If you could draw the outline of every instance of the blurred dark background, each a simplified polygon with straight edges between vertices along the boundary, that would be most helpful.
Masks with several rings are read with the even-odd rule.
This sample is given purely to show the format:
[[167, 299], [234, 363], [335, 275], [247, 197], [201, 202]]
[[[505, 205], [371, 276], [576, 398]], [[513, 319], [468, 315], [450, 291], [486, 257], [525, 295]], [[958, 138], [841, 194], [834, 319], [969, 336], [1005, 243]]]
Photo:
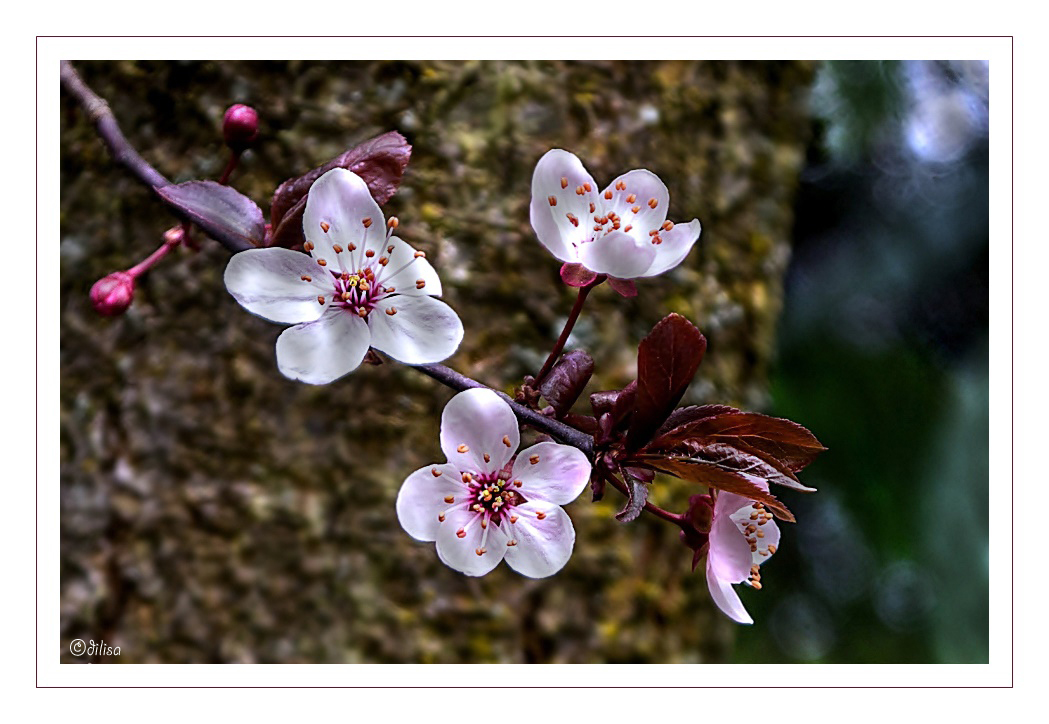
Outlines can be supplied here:
[[[397, 526], [392, 503], [406, 473], [439, 458], [436, 426], [450, 391], [398, 365], [365, 368], [325, 389], [287, 381], [276, 372], [273, 345], [280, 328], [244, 313], [220, 284], [226, 253], [210, 242], [197, 254], [181, 249], [142, 279], [132, 310], [117, 320], [98, 319], [86, 299], [93, 280], [146, 256], [172, 221], [146, 191], [114, 165], [76, 104], [63, 97], [61, 289], [62, 301], [62, 638], [102, 639], [122, 647], [121, 662], [604, 662], [978, 662], [987, 660], [987, 66], [977, 62], [851, 63], [595, 62], [76, 62], [85, 81], [109, 102], [130, 141], [163, 173], [177, 181], [218, 176], [225, 161], [219, 129], [224, 108], [239, 101], [259, 108], [263, 133], [231, 182], [267, 210], [273, 187], [372, 135], [399, 129], [415, 147], [403, 186], [383, 211], [399, 216], [404, 239], [428, 252], [468, 333], [450, 365], [506, 391], [539, 367], [573, 300], [527, 223], [530, 178], [536, 159], [553, 146], [577, 152], [601, 186], [628, 168], [650, 168], [668, 184], [672, 220], [702, 220], [702, 242], [678, 270], [641, 283], [635, 300], [595, 291], [568, 347], [585, 346], [599, 363], [592, 391], [632, 380], [637, 342], [668, 311], [680, 312], [701, 326], [711, 345], [686, 402], [721, 402], [789, 417], [809, 426], [831, 450], [802, 474], [820, 493], [780, 495], [799, 517], [763, 575], [764, 591], [742, 593], [756, 626], [738, 627], [716, 612], [672, 529], [645, 516], [626, 526], [612, 520], [620, 500], [569, 506], [579, 536], [573, 560], [552, 580], [529, 581], [504, 568], [471, 580], [440, 565], [432, 546], [412, 542]], [[666, 479], [652, 497], [674, 507], [693, 490]]]

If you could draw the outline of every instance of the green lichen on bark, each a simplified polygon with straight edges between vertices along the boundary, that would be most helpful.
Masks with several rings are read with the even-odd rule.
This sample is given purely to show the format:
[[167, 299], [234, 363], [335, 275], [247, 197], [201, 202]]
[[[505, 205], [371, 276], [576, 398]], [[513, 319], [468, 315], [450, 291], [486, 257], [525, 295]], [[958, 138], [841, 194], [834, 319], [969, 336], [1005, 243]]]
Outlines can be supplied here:
[[[567, 508], [578, 530], [576, 552], [555, 578], [530, 581], [503, 567], [478, 580], [443, 567], [430, 544], [412, 542], [397, 525], [393, 499], [408, 472], [439, 459], [438, 415], [453, 392], [398, 364], [366, 367], [326, 388], [286, 381], [276, 370], [273, 344], [281, 328], [244, 313], [221, 285], [226, 253], [208, 242], [198, 255], [182, 250], [142, 279], [132, 311], [115, 321], [96, 318], [86, 297], [93, 280], [145, 256], [173, 221], [154, 199], [111, 161], [84, 116], [64, 97], [62, 128], [61, 356], [62, 634], [122, 646], [121, 662], [257, 661], [262, 662], [715, 662], [724, 660], [732, 628], [710, 605], [702, 573], [689, 573], [690, 552], [678, 542], [675, 528], [645, 516], [626, 526], [615, 521], [616, 493], [594, 506], [584, 497]], [[666, 312], [681, 312], [709, 337], [710, 349], [685, 402], [723, 402], [761, 409], [789, 247], [792, 199], [809, 129], [805, 100], [813, 69], [806, 63], [617, 62], [380, 62], [349, 63], [77, 63], [85, 80], [108, 101], [129, 139], [159, 171], [176, 181], [219, 175], [225, 162], [220, 129], [223, 110], [234, 101], [254, 105], [262, 118], [260, 143], [244, 159], [232, 183], [266, 208], [275, 185], [380, 132], [399, 129], [415, 147], [402, 188], [383, 210], [400, 218], [399, 235], [429, 254], [466, 329], [466, 341], [448, 364], [506, 392], [540, 365], [573, 301], [558, 277], [559, 264], [535, 241], [528, 219], [531, 171], [543, 152], [557, 146], [579, 154], [600, 186], [631, 167], [654, 170], [670, 189], [670, 219], [704, 223], [700, 244], [676, 271], [638, 283], [640, 296], [625, 301], [605, 286], [593, 293], [568, 348], [585, 346], [599, 363], [590, 390], [621, 386], [633, 378], [637, 343]], [[680, 481], [662, 481], [652, 500], [678, 505], [690, 491]]]

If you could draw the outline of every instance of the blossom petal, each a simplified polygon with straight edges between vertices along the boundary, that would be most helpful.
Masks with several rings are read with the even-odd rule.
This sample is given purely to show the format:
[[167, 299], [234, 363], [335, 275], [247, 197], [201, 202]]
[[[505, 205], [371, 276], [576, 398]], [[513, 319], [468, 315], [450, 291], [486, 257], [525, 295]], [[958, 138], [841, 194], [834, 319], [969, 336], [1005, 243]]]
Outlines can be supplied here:
[[692, 222], [675, 224], [671, 230], [660, 232], [661, 244], [655, 245], [656, 256], [649, 268], [641, 276], [654, 276], [662, 273], [679, 265], [689, 253], [701, 234], [701, 224], [696, 218]]
[[[518, 518], [516, 522], [509, 525], [510, 541], [517, 540], [516, 546], [506, 546], [505, 558], [509, 566], [522, 575], [534, 578], [548, 577], [563, 568], [571, 556], [575, 540], [575, 531], [570, 518], [560, 506], [538, 500], [534, 500], [514, 508], [513, 512]], [[544, 516], [540, 521], [538, 514]]]
[[[752, 505], [752, 501], [743, 498], [744, 503], [742, 507], [731, 515], [733, 522], [741, 531], [741, 535], [747, 536], [743, 530], [749, 525], [754, 525], [756, 529], [754, 534], [751, 538], [754, 542], [756, 549], [752, 552], [751, 565], [760, 565], [767, 561], [779, 546], [780, 538], [780, 531], [775, 521], [770, 518], [763, 521], [760, 517], [752, 520], [750, 516], [756, 512]], [[759, 538], [756, 533], [762, 534]]]
[[584, 244], [581, 250], [581, 261], [585, 266], [593, 271], [624, 279], [630, 279], [642, 275], [651, 265], [656, 255], [655, 246], [650, 239], [643, 241], [632, 235], [621, 231], [614, 231], [590, 243]]
[[714, 511], [714, 516], [709, 536], [708, 569], [713, 571], [719, 580], [735, 583], [740, 583], [749, 577], [752, 560], [750, 545], [738, 525], [731, 517], [733, 513], [745, 507], [749, 509], [751, 502], [747, 499], [731, 493], [719, 492]]
[[447, 358], [455, 352], [463, 338], [464, 330], [461, 321], [453, 309], [443, 302], [428, 296], [409, 296], [396, 294], [377, 301], [369, 317], [372, 346], [405, 364], [414, 365], [438, 362]]
[[440, 296], [442, 292], [440, 279], [431, 264], [422, 256], [416, 256], [416, 250], [398, 237], [390, 237], [382, 254], [388, 261], [383, 272], [377, 277], [377, 282], [387, 288], [393, 287], [398, 295], [419, 295]]
[[326, 307], [318, 303], [317, 297], [330, 295], [334, 287], [330, 274], [318, 269], [313, 259], [308, 255], [282, 248], [249, 249], [236, 254], [228, 262], [224, 275], [224, 281], [228, 291], [243, 307], [254, 314], [274, 322], [295, 323], [314, 321], [324, 313]]
[[[361, 265], [367, 248], [378, 252], [385, 241], [386, 228], [383, 214], [371, 195], [364, 180], [347, 169], [337, 168], [324, 174], [310, 187], [303, 218], [304, 237], [315, 246], [311, 253], [315, 260], [325, 260], [326, 268], [336, 271], [355, 272]], [[344, 250], [338, 255], [334, 249], [336, 243]]]
[[585, 454], [573, 447], [551, 442], [541, 442], [521, 452], [514, 463], [511, 479], [522, 481], [521, 492], [528, 500], [543, 500], [556, 505], [564, 505], [575, 500], [587, 486], [592, 470], [591, 465]]
[[742, 624], [752, 624], [753, 620], [747, 612], [740, 599], [730, 583], [719, 578], [712, 568], [709, 557], [706, 572], [708, 587], [712, 599], [721, 611], [735, 621]]
[[311, 384], [326, 384], [354, 370], [361, 362], [369, 347], [370, 335], [367, 324], [357, 316], [339, 308], [331, 308], [318, 320], [286, 329], [276, 341], [277, 366], [284, 376]]
[[492, 390], [477, 388], [460, 392], [449, 401], [442, 414], [440, 438], [442, 449], [449, 461], [460, 469], [481, 473], [490, 473], [500, 471], [511, 458], [520, 443], [518, 422], [509, 405]]
[[545, 154], [538, 162], [533, 175], [530, 211], [531, 222], [539, 240], [556, 258], [566, 262], [579, 262], [578, 247], [592, 235], [590, 205], [599, 203], [596, 184], [581, 162], [575, 155], [560, 149], [553, 149]]
[[[453, 465], [447, 464], [440, 465], [434, 464], [420, 469], [409, 475], [400, 488], [396, 502], [396, 510], [399, 522], [404, 530], [415, 539], [423, 541], [435, 541], [441, 524], [440, 516], [444, 514], [446, 519], [450, 508], [466, 502], [469, 491], [460, 478], [460, 473]], [[440, 474], [435, 476], [434, 471]]]
[[[480, 576], [489, 572], [497, 566], [506, 553], [507, 531], [502, 527], [490, 522], [483, 528], [484, 515], [463, 507], [448, 513], [446, 519], [439, 527], [436, 542], [436, 548], [440, 560], [450, 567], [470, 576]], [[461, 530], [463, 535], [459, 536]]]
[[669, 193], [665, 185], [654, 173], [644, 169], [636, 169], [621, 175], [602, 191], [600, 198], [604, 205], [602, 216], [614, 211], [620, 219], [621, 228], [631, 227], [630, 234], [639, 240], [648, 242], [651, 240], [650, 231], [659, 230], [666, 219], [669, 203]]

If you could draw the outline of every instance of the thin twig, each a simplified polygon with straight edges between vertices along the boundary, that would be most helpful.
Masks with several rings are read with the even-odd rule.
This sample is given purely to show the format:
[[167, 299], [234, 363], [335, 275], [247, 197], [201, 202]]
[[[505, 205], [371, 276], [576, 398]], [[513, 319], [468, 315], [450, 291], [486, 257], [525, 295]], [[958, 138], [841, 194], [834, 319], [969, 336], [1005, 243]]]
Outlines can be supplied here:
[[[93, 92], [82, 80], [68, 61], [61, 61], [60, 74], [62, 87], [73, 96], [95, 126], [97, 131], [116, 162], [123, 166], [145, 185], [179, 218], [185, 222], [193, 221], [179, 208], [156, 194], [156, 190], [172, 183], [145, 161], [123, 135], [106, 101]], [[209, 236], [234, 253], [253, 247], [246, 241], [209, 222], [196, 220], [197, 225]]]
[[592, 283], [580, 288], [576, 300], [560, 335], [543, 366], [535, 378], [534, 386], [538, 388], [549, 373], [560, 355], [580, 314], [586, 299], [590, 291], [604, 280], [603, 275]]
[[[682, 515], [673, 513], [651, 503], [646, 501], [644, 505], [644, 510], [664, 520], [672, 523], [680, 526], [683, 519]], [[596, 468], [603, 479], [607, 481], [629, 499], [630, 494], [624, 483], [602, 467], [598, 466]]]

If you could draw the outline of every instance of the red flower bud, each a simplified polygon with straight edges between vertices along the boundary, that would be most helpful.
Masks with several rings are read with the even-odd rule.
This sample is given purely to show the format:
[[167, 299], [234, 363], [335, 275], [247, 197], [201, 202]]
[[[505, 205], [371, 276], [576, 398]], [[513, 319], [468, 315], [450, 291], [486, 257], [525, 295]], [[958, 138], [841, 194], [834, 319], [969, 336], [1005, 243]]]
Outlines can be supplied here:
[[90, 296], [94, 309], [99, 315], [107, 317], [119, 316], [125, 312], [133, 301], [134, 289], [134, 277], [126, 272], [117, 271], [97, 281], [90, 290]]
[[224, 116], [223, 125], [223, 133], [226, 144], [235, 151], [242, 151], [253, 143], [258, 137], [258, 115], [254, 108], [241, 104], [235, 104], [227, 109]]

